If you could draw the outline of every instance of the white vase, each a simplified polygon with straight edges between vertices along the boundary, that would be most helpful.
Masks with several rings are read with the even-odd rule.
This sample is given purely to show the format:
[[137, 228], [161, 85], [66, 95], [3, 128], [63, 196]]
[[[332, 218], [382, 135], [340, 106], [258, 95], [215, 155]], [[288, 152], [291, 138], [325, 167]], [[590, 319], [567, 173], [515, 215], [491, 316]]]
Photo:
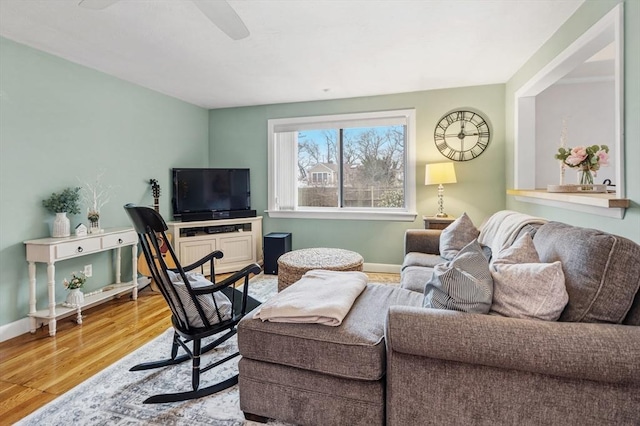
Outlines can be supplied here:
[[66, 299], [66, 304], [69, 306], [81, 306], [84, 302], [84, 295], [81, 290], [82, 289], [72, 289], [71, 291], [70, 289]]
[[67, 212], [60, 212], [62, 213], [57, 213], [53, 223], [52, 233], [52, 237], [56, 238], [61, 237], [66, 237], [70, 236], [70, 221], [67, 217]]

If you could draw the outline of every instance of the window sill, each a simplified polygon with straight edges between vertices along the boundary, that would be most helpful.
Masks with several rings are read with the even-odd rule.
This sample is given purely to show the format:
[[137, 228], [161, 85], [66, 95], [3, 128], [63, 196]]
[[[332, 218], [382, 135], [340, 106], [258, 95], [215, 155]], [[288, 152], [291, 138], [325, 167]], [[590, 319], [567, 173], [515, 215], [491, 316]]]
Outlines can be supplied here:
[[630, 207], [630, 200], [623, 198], [617, 198], [617, 194], [611, 193], [587, 194], [575, 193], [550, 193], [543, 189], [529, 190], [509, 189], [506, 194], [514, 196], [519, 201], [562, 208], [604, 216], [622, 219], [624, 216], [626, 208]]
[[346, 220], [366, 220], [389, 221], [393, 221], [414, 222], [417, 216], [417, 212], [377, 212], [358, 210], [348, 210], [334, 211], [312, 210], [280, 211], [278, 210], [273, 211], [268, 210], [264, 212], [271, 218], [323, 219]]

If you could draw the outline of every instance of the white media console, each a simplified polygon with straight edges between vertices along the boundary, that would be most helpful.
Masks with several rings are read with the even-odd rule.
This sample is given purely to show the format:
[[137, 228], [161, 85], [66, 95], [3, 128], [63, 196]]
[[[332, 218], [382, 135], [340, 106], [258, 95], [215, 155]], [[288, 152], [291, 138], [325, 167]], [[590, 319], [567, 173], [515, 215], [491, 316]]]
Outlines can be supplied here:
[[[263, 263], [262, 231], [262, 216], [254, 217], [234, 219], [225, 219], [185, 222], [167, 222], [168, 231], [171, 235], [173, 247], [182, 265], [187, 265], [198, 260], [215, 250], [223, 251], [224, 257], [215, 261], [215, 274], [238, 271], [251, 263]], [[204, 276], [210, 274], [208, 262], [203, 271]]]

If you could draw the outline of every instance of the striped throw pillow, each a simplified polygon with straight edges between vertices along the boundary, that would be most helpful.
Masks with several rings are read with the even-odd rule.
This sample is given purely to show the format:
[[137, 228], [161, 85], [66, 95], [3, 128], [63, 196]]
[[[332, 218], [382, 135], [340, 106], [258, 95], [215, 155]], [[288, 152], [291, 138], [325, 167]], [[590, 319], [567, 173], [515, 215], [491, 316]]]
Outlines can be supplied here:
[[431, 279], [427, 282], [424, 292], [424, 307], [484, 314], [488, 313], [491, 307], [493, 295], [493, 281], [489, 267], [488, 261], [484, 254], [481, 246], [476, 239], [461, 249], [453, 260], [435, 266]]
[[[232, 306], [231, 302], [226, 295], [219, 291], [212, 294], [210, 293], [195, 296], [201, 306], [206, 317], [211, 325], [219, 323], [220, 319], [216, 310], [216, 304], [223, 321], [231, 318]], [[194, 327], [204, 327], [205, 325], [200, 316], [194, 302], [180, 276], [171, 271], [167, 271], [169, 276], [184, 307], [189, 324]], [[206, 279], [203, 275], [196, 273], [185, 273], [192, 288], [200, 288], [212, 285], [212, 282]]]

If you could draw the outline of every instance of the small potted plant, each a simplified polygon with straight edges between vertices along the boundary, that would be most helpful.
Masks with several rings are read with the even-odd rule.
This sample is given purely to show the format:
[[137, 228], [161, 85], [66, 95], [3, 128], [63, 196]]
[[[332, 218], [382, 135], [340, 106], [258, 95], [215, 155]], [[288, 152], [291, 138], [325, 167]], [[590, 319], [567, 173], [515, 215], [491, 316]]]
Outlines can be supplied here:
[[81, 305], [84, 301], [84, 295], [81, 290], [85, 283], [87, 279], [86, 275], [81, 272], [72, 272], [70, 280], [65, 279], [63, 282], [64, 287], [69, 290], [66, 301], [66, 305], [69, 307], [76, 307]]
[[67, 213], [72, 214], [76, 214], [80, 213], [79, 202], [80, 192], [80, 187], [74, 188], [67, 188], [58, 193], [52, 193], [50, 197], [42, 201], [42, 205], [48, 210], [56, 215], [53, 225], [52, 232], [52, 237], [66, 237], [70, 236], [70, 222]]

